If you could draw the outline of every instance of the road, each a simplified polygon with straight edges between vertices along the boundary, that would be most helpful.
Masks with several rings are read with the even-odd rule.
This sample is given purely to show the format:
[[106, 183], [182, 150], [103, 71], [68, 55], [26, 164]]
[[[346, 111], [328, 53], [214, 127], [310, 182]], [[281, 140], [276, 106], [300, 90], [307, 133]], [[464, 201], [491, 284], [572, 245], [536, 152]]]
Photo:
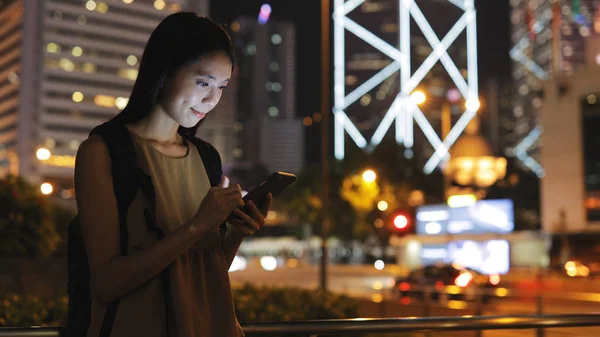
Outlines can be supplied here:
[[[362, 315], [372, 317], [388, 317], [423, 316], [428, 310], [430, 316], [447, 316], [476, 314], [475, 306], [466, 302], [436, 303], [426, 309], [421, 303], [402, 304], [399, 299], [393, 298], [388, 289], [393, 283], [393, 273], [388, 270], [379, 271], [369, 266], [357, 267], [331, 266], [328, 275], [328, 283], [331, 290], [351, 296], [367, 299]], [[254, 265], [244, 270], [230, 273], [233, 286], [248, 282], [258, 285], [299, 287], [311, 289], [318, 288], [318, 268], [311, 266], [279, 269], [268, 272]], [[600, 284], [597, 293], [579, 293], [576, 300], [564, 300], [565, 294], [564, 290], [550, 289], [543, 291], [542, 313], [548, 314], [600, 312]], [[537, 299], [522, 293], [518, 296], [512, 296], [518, 288], [522, 291], [534, 290], [531, 282], [511, 282], [511, 287], [507, 288], [510, 296], [494, 301], [483, 307], [482, 315], [505, 315], [514, 314], [525, 315], [536, 314], [539, 308]], [[574, 328], [546, 329], [545, 337], [567, 337], [600, 336], [600, 327], [594, 328]], [[496, 331], [484, 331], [483, 337], [496, 337], [517, 336], [521, 337], [536, 336], [535, 330], [500, 330]], [[588, 281], [571, 280], [571, 289], [576, 291], [584, 288], [588, 292], [592, 286]], [[440, 336], [471, 336], [471, 333], [458, 332], [454, 333], [436, 333], [431, 335]], [[379, 302], [382, 298], [382, 303], [367, 303], [375, 301]]]

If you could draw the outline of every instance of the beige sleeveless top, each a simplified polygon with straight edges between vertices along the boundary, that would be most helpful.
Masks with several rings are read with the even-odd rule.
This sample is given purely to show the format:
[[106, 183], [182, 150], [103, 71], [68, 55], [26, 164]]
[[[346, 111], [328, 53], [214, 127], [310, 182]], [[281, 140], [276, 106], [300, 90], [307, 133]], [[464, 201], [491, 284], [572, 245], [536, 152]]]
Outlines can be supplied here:
[[[112, 330], [111, 337], [129, 337], [134, 336], [155, 337], [235, 337], [243, 335], [236, 319], [225, 255], [221, 245], [219, 231], [216, 230], [201, 241], [192, 246], [190, 250], [175, 261], [169, 266], [171, 297], [169, 313], [168, 335], [164, 309], [162, 283], [158, 276], [120, 300]], [[210, 183], [200, 156], [195, 147], [191, 143], [185, 157], [175, 158], [167, 156], [159, 151], [144, 139], [130, 132], [134, 141], [138, 163], [143, 170], [152, 177], [156, 195], [156, 222], [168, 235], [194, 216], [201, 202], [210, 188]], [[158, 241], [154, 233], [147, 228], [143, 213], [145, 203], [142, 194], [138, 191], [138, 195], [132, 204], [128, 213], [129, 253], [146, 248]], [[93, 297], [91, 321], [88, 336], [98, 337], [107, 305]]]

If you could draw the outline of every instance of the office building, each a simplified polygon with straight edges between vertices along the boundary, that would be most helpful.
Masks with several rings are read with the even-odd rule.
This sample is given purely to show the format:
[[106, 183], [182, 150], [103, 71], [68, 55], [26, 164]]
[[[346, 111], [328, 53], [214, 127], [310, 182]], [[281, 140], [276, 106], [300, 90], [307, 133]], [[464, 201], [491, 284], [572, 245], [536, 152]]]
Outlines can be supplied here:
[[571, 76], [561, 79], [552, 79], [544, 82], [542, 88], [546, 94], [543, 104], [539, 111], [540, 123], [544, 130], [541, 136], [543, 144], [540, 159], [545, 171], [545, 177], [541, 181], [541, 212], [543, 229], [550, 233], [579, 233], [591, 231], [600, 232], [600, 153], [597, 148], [600, 143], [600, 85], [598, 81], [600, 74], [600, 65], [590, 65], [585, 67], [581, 67]]
[[149, 35], [161, 20], [169, 14], [184, 9], [207, 13], [208, 1], [188, 0], [171, 1], [155, 0], [83, 1], [61, 0], [32, 1], [27, 0], [1, 1], [0, 14], [0, 146], [0, 173], [5, 174], [11, 171], [37, 182], [50, 182], [54, 187], [54, 192], [67, 197], [72, 196], [72, 182], [74, 158], [78, 147], [93, 127], [114, 116], [125, 106], [137, 74], [138, 63]]
[[[515, 140], [512, 146], [516, 151], [515, 155], [528, 167], [540, 176], [543, 176], [543, 169], [539, 164], [539, 135], [541, 131], [539, 127], [539, 110], [542, 106], [547, 95], [542, 89], [542, 81], [572, 74], [590, 61], [587, 39], [600, 31], [600, 20], [598, 2], [591, 0], [572, 1], [568, 0], [511, 0], [512, 48], [510, 53], [513, 61], [513, 76], [517, 93], [514, 100], [513, 112], [514, 136], [510, 136]], [[600, 58], [596, 59], [597, 53], [590, 58], [599, 63]]]
[[234, 149], [235, 165], [240, 170], [250, 170], [260, 166], [269, 171], [283, 171], [298, 173], [304, 167], [304, 133], [302, 121], [296, 117], [296, 89], [295, 85], [296, 57], [296, 34], [294, 24], [287, 22], [270, 21], [261, 23], [256, 18], [240, 17], [231, 24], [232, 36], [237, 49], [238, 63], [239, 68], [236, 72], [237, 86], [237, 121], [233, 126], [239, 138], [239, 147]]

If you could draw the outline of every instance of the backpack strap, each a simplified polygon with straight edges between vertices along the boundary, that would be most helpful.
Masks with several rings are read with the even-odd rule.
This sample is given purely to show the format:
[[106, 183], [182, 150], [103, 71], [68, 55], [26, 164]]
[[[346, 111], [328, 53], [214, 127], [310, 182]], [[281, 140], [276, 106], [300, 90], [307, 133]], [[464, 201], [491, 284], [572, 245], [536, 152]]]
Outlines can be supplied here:
[[[209, 143], [193, 135], [182, 133], [181, 135], [195, 146], [199, 152], [211, 185], [213, 187], [218, 186], [221, 181], [223, 173], [222, 168], [222, 162], [218, 151]], [[221, 238], [225, 235], [227, 228], [226, 222], [223, 222], [220, 226]]]
[[222, 164], [220, 156], [218, 152], [210, 143], [206, 142], [199, 138], [194, 136], [184, 136], [186, 140], [194, 144], [198, 151], [200, 155], [209, 179], [210, 183], [212, 187], [218, 186], [220, 184], [223, 172], [222, 171]]
[[[144, 211], [147, 226], [156, 233], [159, 239], [164, 237], [166, 233], [155, 223], [156, 197], [151, 178], [139, 166], [137, 162], [135, 148], [132, 138], [124, 124], [114, 121], [109, 121], [91, 130], [90, 135], [97, 135], [103, 138], [107, 146], [111, 160], [111, 168], [113, 180], [114, 191], [118, 206], [120, 241], [120, 251], [122, 256], [127, 255], [128, 251], [129, 238], [127, 224], [127, 213], [131, 204], [135, 198], [140, 188], [149, 206]], [[119, 302], [118, 299], [109, 304], [100, 331], [100, 337], [109, 337], [111, 332]], [[161, 274], [165, 311], [167, 315], [167, 331], [169, 331], [169, 318], [168, 311], [170, 299], [170, 285], [169, 268], [167, 267]]]

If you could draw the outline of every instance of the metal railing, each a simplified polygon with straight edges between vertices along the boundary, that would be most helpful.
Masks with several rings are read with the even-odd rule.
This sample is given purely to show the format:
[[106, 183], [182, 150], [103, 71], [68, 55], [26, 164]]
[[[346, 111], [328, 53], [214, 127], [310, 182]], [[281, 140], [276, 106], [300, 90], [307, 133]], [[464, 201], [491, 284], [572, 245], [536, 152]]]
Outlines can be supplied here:
[[[255, 322], [242, 324], [244, 332], [249, 336], [272, 336], [276, 335], [299, 336], [312, 336], [336, 334], [387, 333], [414, 332], [470, 331], [528, 329], [600, 326], [600, 314], [568, 314], [564, 315], [519, 315], [497, 316], [445, 317], [372, 319], [368, 318], [282, 322]], [[59, 327], [50, 328], [45, 327], [37, 328], [0, 328], [0, 337], [60, 337], [63, 329]]]

